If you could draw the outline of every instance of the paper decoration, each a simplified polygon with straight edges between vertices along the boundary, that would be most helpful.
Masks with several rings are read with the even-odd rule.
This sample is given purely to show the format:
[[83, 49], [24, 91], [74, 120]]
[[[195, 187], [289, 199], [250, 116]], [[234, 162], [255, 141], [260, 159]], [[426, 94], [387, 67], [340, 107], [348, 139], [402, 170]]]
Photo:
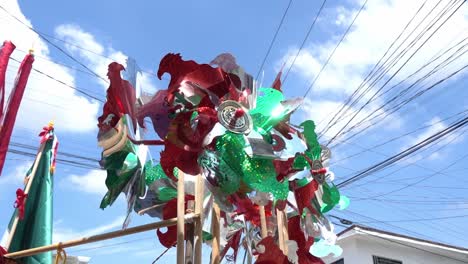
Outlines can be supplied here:
[[[290, 123], [290, 117], [302, 104], [303, 98], [285, 99], [281, 85], [281, 71], [271, 87], [256, 87], [253, 78], [240, 67], [233, 56], [225, 53], [218, 56], [209, 65], [183, 60], [180, 54], [169, 53], [161, 60], [157, 74], [160, 79], [166, 73], [171, 76], [167, 89], [158, 91], [147, 104], [134, 108], [136, 101], [128, 83], [116, 75], [124, 68], [116, 64], [109, 65], [109, 76], [111, 80], [103, 115], [99, 119], [99, 142], [103, 149], [102, 166], [109, 172], [106, 181], [109, 191], [104, 198], [101, 207], [111, 205], [126, 185], [134, 179], [143, 179], [147, 187], [146, 196], [135, 200], [135, 211], [144, 210], [149, 216], [167, 219], [176, 216], [177, 172], [185, 173], [186, 201], [193, 199], [194, 181], [190, 180], [191, 175], [202, 174], [205, 185], [205, 239], [209, 242], [211, 217], [209, 213], [213, 200], [221, 208], [223, 243], [222, 256], [226, 255], [229, 248], [235, 251], [229, 258], [235, 259], [240, 246], [245, 244], [247, 252], [257, 259], [257, 263], [288, 263], [288, 258], [303, 263], [323, 263], [318, 257], [341, 253], [334, 245], [336, 238], [333, 226], [324, 215], [338, 205], [340, 210], [349, 206], [349, 199], [341, 194], [333, 183], [334, 175], [328, 166], [331, 155], [330, 149], [319, 144], [314, 121], [306, 120], [295, 126]], [[149, 117], [153, 124], [153, 129], [160, 139], [136, 141], [129, 136], [127, 120], [136, 121], [145, 128], [144, 117]], [[135, 152], [135, 144], [151, 142], [162, 144], [159, 164], [139, 159]], [[158, 230], [158, 237], [164, 246], [172, 247], [176, 240], [175, 226], [164, 233]], [[260, 205], [265, 211], [268, 237], [259, 239], [261, 223]], [[278, 227], [276, 220], [281, 220], [279, 212], [287, 209], [285, 227]], [[288, 248], [294, 251], [284, 255]], [[287, 225], [289, 233], [283, 230]], [[285, 238], [282, 243], [279, 234]]]

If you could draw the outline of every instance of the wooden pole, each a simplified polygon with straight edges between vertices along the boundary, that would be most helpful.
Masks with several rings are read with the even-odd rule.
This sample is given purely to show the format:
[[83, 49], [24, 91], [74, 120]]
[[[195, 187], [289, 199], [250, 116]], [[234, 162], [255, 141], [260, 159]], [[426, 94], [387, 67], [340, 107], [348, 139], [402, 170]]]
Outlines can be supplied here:
[[285, 252], [284, 245], [285, 245], [284, 234], [283, 228], [284, 228], [282, 211], [281, 211], [278, 209], [276, 209], [277, 226], [278, 230], [278, 244], [279, 248], [283, 251], [283, 253]]
[[[46, 246], [39, 247], [6, 254], [5, 257], [12, 258], [19, 258], [29, 256], [62, 248], [62, 249], [91, 243], [115, 238], [120, 237], [164, 227], [172, 226], [176, 225], [179, 219], [177, 217], [157, 222], [134, 227], [128, 228], [124, 230], [119, 230], [97, 235], [86, 237], [81, 238], [58, 243]], [[199, 217], [197, 214], [191, 213], [193, 214], [188, 214], [182, 217], [183, 220], [187, 222], [192, 221]]]
[[203, 233], [203, 220], [204, 218], [203, 213], [204, 191], [204, 183], [203, 178], [201, 174], [197, 175], [195, 190], [195, 213], [199, 215], [195, 223], [195, 254], [194, 252], [195, 258], [195, 264], [202, 264], [202, 255]]
[[219, 264], [220, 262], [220, 209], [218, 205], [214, 202], [213, 202], [212, 223], [212, 233], [213, 237], [212, 244], [212, 249], [211, 264]]
[[262, 239], [267, 237], [268, 233], [267, 226], [265, 210], [265, 207], [262, 205], [260, 205], [259, 208], [260, 212], [261, 230], [261, 235]]
[[[193, 264], [194, 250], [194, 222], [186, 224], [185, 236], [186, 238], [185, 257], [185, 264]], [[187, 200], [187, 208], [186, 213], [192, 213], [194, 210], [194, 202], [193, 200], [189, 200], [188, 202]]]
[[284, 251], [283, 251], [286, 256], [288, 253], [288, 245], [287, 241], [289, 240], [288, 227], [288, 223], [286, 211], [286, 207], [281, 213], [282, 213], [283, 222], [283, 226], [282, 230], [283, 230], [284, 247]]
[[[41, 159], [43, 150], [44, 150], [46, 141], [40, 145], [32, 170], [31, 169], [30, 177], [26, 185], [24, 192], [26, 195], [28, 194], [30, 190], [37, 171], [37, 169]], [[11, 228], [10, 231], [8, 239], [5, 245], [7, 252], [9, 248], [13, 239], [17, 226], [19, 222], [19, 213], [18, 213], [15, 218]], [[26, 205], [24, 206], [27, 206], [27, 196], [23, 199]]]
[[185, 213], [185, 200], [184, 177], [184, 173], [180, 170], [178, 171], [177, 194], [177, 250], [177, 264], [184, 264], [184, 249], [185, 229], [184, 231], [185, 223], [182, 217]]

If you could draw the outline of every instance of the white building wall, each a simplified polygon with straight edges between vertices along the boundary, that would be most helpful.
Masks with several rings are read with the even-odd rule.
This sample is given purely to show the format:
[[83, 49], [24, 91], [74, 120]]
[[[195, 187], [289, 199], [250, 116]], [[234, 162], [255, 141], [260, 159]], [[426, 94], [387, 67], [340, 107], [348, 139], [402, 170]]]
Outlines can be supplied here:
[[343, 248], [343, 253], [341, 257], [337, 258], [328, 258], [324, 259], [325, 263], [329, 264], [344, 257], [344, 264], [373, 264], [373, 255], [398, 260], [403, 262], [403, 264], [461, 264], [466, 262], [457, 261], [446, 257], [440, 256], [427, 252], [376, 238], [372, 239], [364, 237], [358, 237], [354, 236], [349, 238], [341, 240], [338, 244]]

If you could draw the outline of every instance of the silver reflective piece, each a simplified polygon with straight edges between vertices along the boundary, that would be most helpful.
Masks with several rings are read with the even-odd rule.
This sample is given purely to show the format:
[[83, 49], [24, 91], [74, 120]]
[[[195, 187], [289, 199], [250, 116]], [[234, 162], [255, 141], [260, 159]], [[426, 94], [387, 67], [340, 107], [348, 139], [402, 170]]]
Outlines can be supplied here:
[[244, 115], [243, 115], [235, 120], [235, 114], [238, 109], [242, 109], [244, 107], [236, 101], [228, 100], [220, 104], [218, 108], [218, 119], [221, 125], [222, 125], [227, 129], [232, 132], [237, 133], [247, 134], [251, 131], [252, 127], [252, 120], [250, 115], [247, 110], [244, 109]]
[[[323, 168], [323, 165], [321, 161], [319, 160], [313, 160], [312, 165], [312, 170], [318, 170]], [[316, 183], [323, 184], [325, 180], [325, 174], [313, 174], [313, 178], [318, 182]]]
[[247, 138], [250, 146], [252, 150], [252, 156], [257, 157], [265, 158], [269, 158], [273, 159], [277, 157], [274, 152], [273, 147], [272, 145], [266, 142], [261, 138]]
[[321, 150], [321, 160], [325, 167], [328, 167], [329, 160], [331, 159], [331, 151], [328, 147], [321, 145], [320, 144]]

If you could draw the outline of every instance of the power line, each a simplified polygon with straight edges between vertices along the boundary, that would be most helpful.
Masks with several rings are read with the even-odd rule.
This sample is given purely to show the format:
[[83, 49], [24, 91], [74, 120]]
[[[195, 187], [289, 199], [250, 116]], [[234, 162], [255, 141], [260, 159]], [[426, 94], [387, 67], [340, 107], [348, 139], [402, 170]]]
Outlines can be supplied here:
[[2, 6], [0, 4], [0, 9], [1, 9], [11, 17], [29, 29], [37, 34], [48, 43], [64, 54], [75, 62], [77, 63], [86, 69], [97, 77], [101, 79], [105, 82], [109, 82], [91, 69], [83, 63], [57, 45], [51, 41], [44, 35], [40, 32], [36, 30], [14, 15], [7, 10]]
[[466, 117], [461, 120], [442, 130], [434, 134], [414, 145], [387, 159], [372, 166], [366, 169], [354, 176], [342, 182], [337, 185], [339, 187], [343, 187], [348, 185], [354, 182], [380, 170], [410, 155], [443, 137], [450, 134], [464, 126], [468, 123], [468, 117]]
[[[462, 3], [443, 21], [429, 36], [409, 57], [396, 71], [396, 72], [391, 75], [384, 83], [371, 97], [367, 102], [362, 105], [346, 123], [344, 126], [339, 129], [339, 130], [331, 139], [327, 144], [328, 145], [341, 133], [362, 110], [365, 107], [369, 104], [371, 100], [381, 92], [384, 88], [401, 70], [427, 42], [428, 40], [432, 38], [437, 31], [458, 11], [465, 1], [462, 1]], [[431, 27], [433, 26], [432, 24]]]
[[[465, 66], [442, 79], [430, 86], [424, 89], [422, 89], [414, 95], [408, 99], [404, 99], [384, 112], [379, 112], [378, 110], [383, 108], [393, 102], [400, 97], [406, 94], [412, 88], [422, 81], [427, 79], [434, 74], [443, 69], [468, 52], [468, 49], [462, 52], [461, 52], [463, 48], [468, 47], [468, 41], [466, 44], [459, 48], [456, 52], [452, 54], [428, 73], [417, 80], [398, 94], [389, 100], [386, 101], [380, 108], [375, 111], [373, 111], [363, 118], [349, 129], [341, 133], [341, 135], [345, 135], [347, 133], [360, 126], [366, 122], [370, 122], [385, 114], [385, 116], [380, 120], [371, 124], [373, 125], [384, 120], [384, 119], [397, 111], [410, 102], [421, 96], [428, 91], [457, 74], [468, 66]], [[346, 138], [345, 141], [347, 141], [352, 138], [370, 128], [372, 126], [368, 126], [363, 129]], [[418, 72], [421, 68], [403, 80], [396, 85], [400, 84], [407, 79]], [[464, 39], [466, 40], [468, 39], [468, 37]], [[443, 55], [447, 52], [446, 50]], [[424, 67], [428, 65], [422, 66]], [[455, 54], [460, 53], [457, 55]]]
[[300, 53], [308, 39], [309, 36], [316, 23], [317, 20], [323, 10], [324, 7], [327, 0], [323, 0], [323, 1], [315, 17], [306, 34], [295, 56], [292, 62], [287, 71], [283, 80], [283, 85], [286, 81], [288, 76]]
[[[423, 126], [419, 127], [415, 129], [400, 135], [389, 139], [383, 142], [377, 144], [370, 147], [365, 148], [361, 151], [345, 157], [330, 163], [330, 165], [333, 165], [338, 163], [338, 162], [346, 160], [359, 155], [365, 152], [372, 151], [370, 152], [374, 152], [375, 149], [395, 141], [412, 134], [424, 129], [435, 126], [455, 117], [468, 112], [468, 108], [464, 110], [459, 112], [455, 114], [442, 119], [436, 122]], [[351, 143], [344, 141], [339, 141], [340, 144], [344, 143], [347, 144], [351, 144]], [[358, 146], [359, 145], [353, 144], [354, 145]]]
[[[100, 102], [104, 103], [104, 100], [101, 99], [94, 96], [80, 88], [78, 88], [63, 81], [59, 80], [52, 76], [38, 69], [33, 67], [32, 69], [36, 72], [59, 83], [69, 88], [73, 89], [82, 94], [88, 97], [96, 100]], [[12, 57], [9, 58], [16, 62], [21, 63], [20, 61]], [[1, 9], [1, 5], [0, 7]]]
[[308, 94], [311, 90], [323, 71], [330, 61], [337, 49], [340, 45], [349, 32], [352, 27], [359, 16], [366, 5], [368, 1], [369, 0], [365, 0], [361, 7], [344, 33], [339, 41], [330, 54], [326, 61], [322, 66], [318, 73], [315, 77], [311, 84], [310, 85], [303, 96], [304, 100]]
[[257, 73], [256, 78], [258, 80], [260, 74], [263, 69], [265, 63], [270, 53], [279, 32], [279, 31], [283, 24], [285, 18], [292, 3], [292, 0], [289, 0], [289, 2], [285, 10], [278, 26], [272, 40], [271, 41], [269, 46], [260, 67]]
[[[324, 129], [319, 134], [324, 134], [333, 126], [339, 121], [337, 119], [332, 125], [332, 123], [341, 113], [347, 106], [349, 110], [348, 104], [352, 102], [352, 100], [356, 94], [360, 93], [359, 92], [372, 77], [373, 75], [383, 67], [383, 64], [381, 67], [380, 65], [382, 61], [387, 55], [393, 47], [402, 36], [425, 5], [428, 0], [426, 0], [418, 9], [416, 13], [412, 17], [399, 34], [390, 45], [371, 70], [366, 76], [360, 84], [340, 108], [333, 116], [326, 125]], [[341, 115], [344, 115], [348, 110], [347, 110]], [[402, 45], [403, 41], [397, 49]], [[385, 60], [384, 64], [387, 62]]]

